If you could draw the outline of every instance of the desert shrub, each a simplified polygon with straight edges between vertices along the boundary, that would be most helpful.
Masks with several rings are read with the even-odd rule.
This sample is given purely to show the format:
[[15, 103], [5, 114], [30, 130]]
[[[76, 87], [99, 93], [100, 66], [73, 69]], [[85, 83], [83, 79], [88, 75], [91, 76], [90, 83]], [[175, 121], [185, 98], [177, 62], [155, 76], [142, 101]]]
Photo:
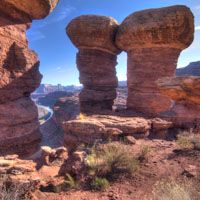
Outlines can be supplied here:
[[76, 181], [70, 174], [66, 174], [65, 181], [65, 182], [68, 186], [69, 189], [73, 189], [77, 187], [77, 185]]
[[149, 155], [151, 151], [151, 148], [149, 146], [145, 145], [146, 146], [142, 146], [138, 155], [138, 160], [141, 162], [148, 160]]
[[177, 138], [177, 144], [183, 149], [189, 149], [193, 148], [193, 145], [191, 139], [191, 135], [186, 132], [183, 133], [178, 135]]
[[200, 199], [200, 195], [191, 182], [180, 182], [172, 180], [168, 181], [161, 181], [156, 183], [154, 187], [153, 192], [154, 200], [198, 200]]
[[180, 134], [177, 137], [177, 144], [183, 149], [191, 149], [200, 150], [200, 134], [195, 134], [191, 132], [184, 132]]
[[197, 134], [193, 136], [192, 140], [193, 146], [194, 144], [194, 149], [196, 150], [200, 150], [200, 134], [197, 135]]
[[90, 175], [111, 176], [114, 174], [125, 173], [133, 174], [138, 168], [139, 164], [138, 160], [134, 157], [127, 146], [119, 143], [108, 143], [110, 144], [96, 146], [93, 148], [91, 154], [88, 155], [86, 159], [86, 165], [88, 168]]
[[70, 174], [66, 174], [65, 180], [61, 183], [57, 185], [55, 185], [51, 183], [49, 185], [45, 186], [41, 186], [40, 190], [43, 192], [50, 192], [57, 193], [64, 192], [68, 191], [72, 189], [76, 189], [77, 187], [77, 183], [73, 177]]
[[83, 113], [80, 113], [78, 117], [80, 120], [84, 120], [86, 117], [87, 116]]
[[22, 200], [27, 198], [30, 194], [30, 193], [36, 189], [36, 185], [34, 182], [30, 181], [25, 182], [21, 183], [21, 182], [12, 181], [9, 177], [5, 176], [0, 176], [0, 200]]
[[93, 180], [92, 181], [90, 185], [93, 190], [96, 190], [103, 191], [107, 188], [109, 187], [109, 183], [107, 179], [105, 178], [99, 178], [97, 177]]

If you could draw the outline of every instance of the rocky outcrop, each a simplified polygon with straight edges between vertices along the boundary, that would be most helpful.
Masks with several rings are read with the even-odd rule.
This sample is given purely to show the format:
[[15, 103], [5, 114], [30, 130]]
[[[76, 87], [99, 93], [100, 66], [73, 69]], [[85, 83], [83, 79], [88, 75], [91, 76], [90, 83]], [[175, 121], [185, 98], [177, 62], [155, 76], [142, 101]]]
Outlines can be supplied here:
[[192, 127], [199, 126], [200, 126], [200, 79], [199, 77], [191, 76], [187, 76], [185, 77], [164, 78], [158, 81], [158, 84], [162, 93], [168, 96], [176, 102], [172, 108], [170, 114], [173, 119], [179, 124], [183, 126], [188, 126], [188, 124], [192, 124]]
[[120, 49], [125, 50], [128, 54], [128, 70], [127, 74], [128, 84], [128, 94], [127, 105], [128, 109], [133, 109], [145, 114], [158, 115], [161, 113], [170, 109], [172, 105], [170, 98], [160, 93], [156, 81], [160, 78], [168, 76], [169, 77], [174, 77], [178, 58], [182, 50], [188, 47], [193, 40], [194, 26], [194, 17], [190, 10], [184, 6], [173, 6], [159, 9], [151, 9], [137, 12], [132, 14], [125, 19], [120, 26], [116, 38], [116, 44]]
[[165, 139], [169, 136], [168, 134], [173, 126], [172, 122], [165, 120], [157, 118], [150, 119], [146, 119], [141, 117], [129, 117], [106, 115], [93, 115], [85, 116], [79, 115], [76, 119], [68, 121], [63, 123], [63, 128], [65, 132], [65, 142], [66, 146], [69, 150], [74, 149], [78, 146], [82, 144], [88, 145], [92, 145], [98, 142], [107, 141], [111, 140], [112, 141], [116, 141], [120, 140], [129, 136], [136, 138], [136, 139], [149, 137], [154, 138], [160, 138]]
[[57, 92], [53, 92], [48, 94], [43, 97], [38, 98], [38, 103], [44, 106], [46, 106], [52, 108], [53, 108], [54, 104], [61, 98], [64, 97], [68, 97], [73, 96], [73, 93], [71, 92], [59, 91], [55, 91]]
[[92, 15], [85, 15], [77, 18], [71, 21], [67, 27], [67, 33], [70, 38], [72, 42], [79, 50], [77, 54], [77, 66], [80, 73], [80, 81], [84, 87], [80, 95], [80, 102], [81, 110], [85, 112], [104, 109], [112, 109], [113, 102], [116, 97], [116, 92], [117, 82], [116, 71], [115, 67], [117, 64], [117, 55], [120, 51], [116, 47], [114, 43], [115, 37], [116, 32], [118, 27], [118, 23], [113, 18], [109, 17], [100, 16]]
[[37, 147], [37, 145], [40, 140], [39, 123], [38, 124], [37, 108], [30, 98], [30, 93], [34, 91], [39, 85], [42, 77], [38, 70], [39, 64], [36, 53], [28, 49], [28, 43], [26, 37], [26, 31], [30, 26], [33, 19], [40, 19], [48, 15], [53, 8], [57, 4], [58, 0], [53, 1], [49, 0], [34, 0], [30, 1], [24, 0], [2, 0], [0, 6], [0, 46], [1, 50], [0, 65], [0, 122], [0, 154], [9, 153], [17, 153], [21, 154], [32, 153]]
[[185, 75], [190, 76], [200, 76], [200, 61], [196, 61], [198, 62], [192, 62], [187, 66], [183, 68], [180, 68], [176, 70], [176, 75], [179, 76], [187, 76]]
[[200, 105], [200, 77], [190, 76], [185, 76], [187, 77], [183, 77], [165, 78], [158, 81], [160, 88], [161, 91], [165, 94], [171, 98], [176, 101], [187, 101], [187, 102], [195, 104]]

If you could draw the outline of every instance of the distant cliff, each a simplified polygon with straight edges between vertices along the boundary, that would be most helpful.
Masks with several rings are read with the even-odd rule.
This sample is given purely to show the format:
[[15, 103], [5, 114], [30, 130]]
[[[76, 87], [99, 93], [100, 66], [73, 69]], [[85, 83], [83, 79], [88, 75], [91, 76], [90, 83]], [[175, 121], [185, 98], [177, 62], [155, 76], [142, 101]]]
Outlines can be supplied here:
[[60, 84], [56, 85], [48, 84], [42, 84], [35, 90], [34, 94], [47, 94], [59, 91], [68, 92], [73, 92], [78, 91], [82, 89], [82, 86], [68, 85], [70, 86], [64, 86]]
[[176, 70], [176, 75], [178, 76], [189, 75], [196, 76], [200, 76], [200, 61], [196, 61], [198, 62], [192, 62], [187, 66], [183, 68], [180, 68]]
[[74, 95], [73, 94], [72, 92], [59, 91], [55, 91], [57, 92], [53, 92], [48, 94], [44, 97], [39, 98], [38, 100], [38, 104], [41, 105], [47, 106], [51, 108], [52, 108], [59, 98], [65, 97], [69, 97]]

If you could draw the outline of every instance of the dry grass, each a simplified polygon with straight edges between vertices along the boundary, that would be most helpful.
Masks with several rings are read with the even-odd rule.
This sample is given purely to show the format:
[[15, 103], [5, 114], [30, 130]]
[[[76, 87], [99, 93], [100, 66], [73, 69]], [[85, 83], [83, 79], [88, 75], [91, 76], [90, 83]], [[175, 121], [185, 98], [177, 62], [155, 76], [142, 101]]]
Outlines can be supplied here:
[[199, 200], [200, 198], [200, 194], [195, 188], [193, 183], [184, 181], [180, 182], [173, 180], [169, 180], [171, 181], [160, 181], [155, 184], [153, 191], [153, 196], [154, 196], [153, 200]]
[[105, 176], [105, 177], [114, 175], [115, 174], [125, 173], [132, 174], [139, 168], [139, 162], [132, 154], [132, 153], [129, 148], [125, 145], [118, 143], [111, 143], [104, 145], [100, 145], [93, 148], [91, 154], [90, 153], [86, 159], [86, 164], [88, 168], [91, 175], [101, 176]]
[[145, 145], [143, 146], [142, 146], [138, 155], [138, 159], [140, 162], [147, 161], [152, 150], [149, 146]]
[[31, 196], [29, 196], [31, 192], [35, 190], [36, 186], [33, 182], [29, 181], [21, 183], [17, 182], [14, 182], [10, 180], [7, 176], [1, 176], [0, 179], [0, 200], [18, 200], [29, 199], [27, 198]]
[[191, 149], [200, 150], [200, 134], [195, 134], [192, 132], [184, 132], [180, 134], [177, 137], [177, 142], [179, 146], [183, 149]]
[[80, 113], [78, 117], [78, 119], [83, 120], [87, 117], [86, 116], [84, 113]]

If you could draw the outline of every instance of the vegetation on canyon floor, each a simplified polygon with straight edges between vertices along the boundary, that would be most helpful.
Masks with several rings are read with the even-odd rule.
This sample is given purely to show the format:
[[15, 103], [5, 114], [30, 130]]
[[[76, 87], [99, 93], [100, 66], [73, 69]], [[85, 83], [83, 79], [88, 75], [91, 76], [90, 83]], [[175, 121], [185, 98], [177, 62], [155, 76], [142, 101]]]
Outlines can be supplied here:
[[199, 200], [200, 198], [200, 192], [196, 190], [196, 188], [195, 183], [187, 180], [183, 181], [179, 181], [172, 179], [170, 180], [162, 180], [156, 183], [153, 190], [154, 199], [152, 200]]
[[196, 134], [191, 131], [184, 131], [184, 132], [178, 135], [177, 138], [177, 142], [181, 148], [187, 150], [185, 149], [189, 149], [200, 150], [200, 134]]

